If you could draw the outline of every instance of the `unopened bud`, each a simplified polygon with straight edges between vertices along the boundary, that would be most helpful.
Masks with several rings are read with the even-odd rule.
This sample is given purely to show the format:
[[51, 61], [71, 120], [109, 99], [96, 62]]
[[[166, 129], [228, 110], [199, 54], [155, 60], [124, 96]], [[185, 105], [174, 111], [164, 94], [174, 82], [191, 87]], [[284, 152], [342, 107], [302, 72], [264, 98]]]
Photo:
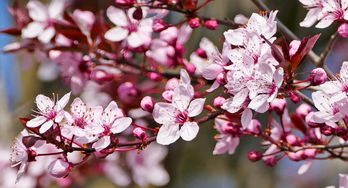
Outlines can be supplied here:
[[140, 105], [143, 110], [148, 112], [152, 112], [154, 108], [154, 103], [155, 103], [152, 97], [148, 96], [145, 96], [141, 101]]
[[196, 70], [196, 66], [195, 65], [190, 63], [186, 63], [185, 66], [185, 68], [189, 74], [194, 74]]
[[347, 135], [347, 129], [346, 129], [342, 127], [338, 127], [336, 128], [335, 129], [335, 135], [339, 136], [339, 137]]
[[167, 23], [160, 19], [156, 19], [153, 24], [152, 28], [154, 32], [160, 32], [168, 28], [169, 26]]
[[273, 167], [277, 164], [278, 160], [278, 159], [275, 158], [277, 157], [268, 157], [268, 158], [264, 160], [264, 163], [268, 166]]
[[134, 0], [115, 0], [115, 4], [122, 6], [133, 6], [134, 2]]
[[325, 125], [326, 126], [320, 127], [320, 132], [326, 136], [332, 136], [330, 135], [334, 134], [335, 130], [333, 127]]
[[275, 111], [278, 114], [283, 114], [285, 108], [287, 104], [286, 100], [285, 98], [279, 99], [281, 98], [277, 98], [273, 100], [270, 104], [271, 109]]
[[256, 150], [248, 152], [248, 159], [253, 162], [257, 162], [258, 161], [262, 158], [262, 154], [258, 151], [254, 151]]
[[217, 107], [221, 107], [226, 100], [224, 97], [220, 96], [216, 97], [213, 101], [213, 105]]
[[155, 81], [161, 81], [162, 79], [162, 78], [161, 74], [153, 72], [148, 72], [147, 75], [150, 80]]
[[199, 57], [206, 59], [207, 58], [207, 54], [205, 50], [201, 48], [197, 48], [195, 52]]
[[255, 134], [259, 134], [261, 131], [261, 122], [260, 124], [259, 120], [255, 119], [252, 119], [250, 123], [247, 127], [247, 130], [251, 133]]
[[141, 7], [137, 7], [133, 13], [133, 15], [132, 15], [134, 19], [139, 20], [141, 20], [143, 17], [143, 12]]
[[222, 72], [218, 74], [216, 78], [217, 82], [221, 85], [225, 85], [226, 83], [225, 76], [226, 75]]
[[216, 30], [217, 29], [219, 25], [217, 21], [214, 19], [210, 19], [212, 20], [209, 20], [204, 23], [205, 27], [211, 30]]
[[93, 70], [90, 74], [90, 79], [100, 84], [102, 84], [106, 82], [108, 82], [112, 80], [114, 78], [112, 74], [110, 74], [103, 70], [97, 69]]
[[305, 119], [305, 118], [312, 110], [310, 106], [308, 104], [304, 103], [300, 105], [296, 110], [296, 114], [303, 119]]
[[163, 92], [162, 94], [163, 100], [164, 98], [167, 102], [171, 102], [172, 101], [173, 91], [174, 90], [167, 90]]
[[71, 169], [72, 168], [70, 163], [62, 159], [56, 159], [50, 163], [48, 167], [48, 171], [50, 175], [56, 178], [61, 178], [65, 177], [70, 173]]
[[298, 145], [298, 139], [295, 135], [291, 134], [290, 134], [286, 136], [286, 139], [287, 143], [288, 143], [293, 146]]
[[325, 83], [327, 79], [327, 75], [324, 69], [322, 68], [316, 68], [311, 71], [310, 80], [311, 78], [311, 85], [314, 86], [315, 86]]
[[146, 134], [146, 133], [142, 128], [138, 127], [133, 130], [133, 135], [137, 138], [141, 140], [143, 140], [145, 138]]
[[197, 18], [191, 18], [188, 23], [189, 23], [189, 26], [193, 29], [200, 27], [200, 19], [196, 17]]
[[306, 158], [310, 158], [311, 159], [315, 157], [317, 153], [317, 150], [315, 149], [305, 149], [304, 152], [304, 156], [305, 154]]
[[337, 30], [341, 37], [347, 38], [348, 36], [348, 24], [346, 23], [344, 23], [340, 25], [338, 29], [339, 30]]
[[296, 104], [300, 102], [301, 100], [300, 96], [294, 92], [291, 91], [290, 94], [290, 100], [294, 103]]

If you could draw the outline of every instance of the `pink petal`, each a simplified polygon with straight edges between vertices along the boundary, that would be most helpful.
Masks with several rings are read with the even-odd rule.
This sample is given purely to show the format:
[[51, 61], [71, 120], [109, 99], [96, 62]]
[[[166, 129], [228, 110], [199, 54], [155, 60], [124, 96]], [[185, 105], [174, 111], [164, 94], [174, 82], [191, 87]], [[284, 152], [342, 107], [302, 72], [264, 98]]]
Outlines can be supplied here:
[[128, 18], [123, 10], [115, 7], [114, 6], [110, 6], [107, 10], [106, 15], [107, 13], [107, 17], [111, 20], [111, 22], [118, 26], [127, 26], [128, 24]]
[[124, 40], [128, 35], [129, 31], [121, 27], [115, 27], [113, 28], [112, 28], [105, 33], [104, 37], [108, 40], [116, 42]]
[[319, 12], [320, 14], [321, 9], [319, 8], [313, 8], [315, 9], [310, 9], [307, 14], [303, 21], [301, 23], [300, 21], [300, 26], [303, 27], [311, 27], [317, 20]]
[[197, 135], [199, 130], [199, 127], [197, 123], [195, 122], [185, 122], [181, 128], [180, 131], [181, 138], [186, 141], [190, 141], [194, 139]]
[[217, 75], [223, 71], [223, 70], [222, 66], [214, 63], [209, 65], [203, 69], [202, 75], [205, 79], [212, 80], [216, 79]]
[[47, 110], [53, 109], [54, 105], [54, 102], [49, 98], [41, 94], [36, 97], [36, 101], [37, 107], [38, 107], [40, 111], [45, 112]]
[[348, 188], [348, 175], [346, 174], [339, 174], [339, 188]]
[[164, 124], [174, 123], [176, 120], [177, 110], [172, 104], [160, 102], [158, 103], [156, 103], [154, 107], [153, 114], [154, 119], [157, 123]]
[[42, 43], [46, 43], [50, 42], [53, 37], [54, 37], [55, 33], [55, 29], [53, 27], [49, 27], [43, 31], [39, 36], [38, 38]]
[[312, 164], [313, 162], [313, 160], [307, 160], [303, 163], [305, 164], [302, 164], [298, 170], [298, 174], [301, 175], [308, 171], [308, 170]]
[[248, 108], [246, 108], [243, 112], [241, 118], [241, 123], [243, 128], [246, 129], [250, 123], [252, 119], [252, 115], [253, 115], [251, 110]]
[[173, 94], [172, 103], [174, 106], [182, 112], [187, 109], [188, 106], [190, 102], [193, 97], [193, 92], [192, 94], [191, 90], [189, 86], [193, 87], [190, 85], [188, 86], [183, 84], [179, 84], [175, 89]]
[[171, 125], [162, 125], [159, 130], [156, 141], [160, 144], [163, 145], [168, 145], [176, 141], [180, 136], [179, 125], [177, 124], [173, 124]]
[[57, 19], [61, 17], [64, 11], [65, 5], [66, 0], [52, 0], [48, 8], [48, 13], [50, 17], [50, 18], [54, 18]]
[[190, 81], [190, 77], [188, 73], [185, 69], [181, 69], [180, 72], [180, 81], [186, 84], [190, 84], [191, 80]]
[[71, 93], [72, 92], [70, 92], [66, 94], [57, 102], [56, 106], [57, 110], [61, 110], [66, 106], [69, 101]]
[[93, 147], [96, 151], [100, 151], [106, 148], [110, 145], [111, 141], [110, 143], [110, 137], [108, 136], [104, 136], [101, 138], [96, 142], [92, 145], [92, 149]]
[[103, 119], [108, 123], [112, 123], [113, 120], [117, 117], [117, 113], [118, 107], [116, 102], [114, 101], [110, 102], [109, 104], [104, 111], [103, 115]]
[[194, 99], [190, 104], [187, 111], [188, 111], [188, 116], [190, 117], [194, 117], [200, 114], [203, 110], [204, 104], [206, 99], [204, 98], [197, 98], [199, 99]]
[[234, 30], [229, 30], [226, 32], [224, 32], [224, 35], [227, 42], [231, 44], [236, 46], [240, 46], [244, 45], [245, 37], [246, 33], [245, 35], [245, 29], [243, 28], [239, 28]]
[[40, 33], [43, 32], [44, 28], [44, 25], [42, 23], [36, 22], [32, 22], [30, 23], [29, 23], [26, 27], [22, 29], [22, 37], [25, 38], [34, 38], [38, 36], [39, 36]]
[[39, 133], [42, 134], [44, 133], [52, 127], [54, 123], [53, 120], [48, 120], [48, 121], [41, 125], [40, 130], [39, 128]]
[[70, 107], [70, 110], [73, 116], [74, 115], [75, 117], [79, 117], [79, 118], [83, 117], [86, 112], [87, 108], [86, 109], [86, 104], [82, 102], [83, 101], [79, 98], [75, 98]]
[[256, 111], [256, 112], [263, 113], [268, 110], [269, 106], [268, 102], [267, 101], [267, 100], [269, 96], [264, 94], [262, 94], [257, 96], [249, 103], [248, 107]]
[[137, 32], [134, 32], [129, 35], [127, 39], [127, 43], [130, 47], [135, 48], [136, 48], [142, 45], [149, 44], [151, 40], [150, 36], [145, 33], [141, 33], [141, 31]]
[[132, 122], [132, 119], [128, 117], [124, 117], [116, 119], [112, 125], [111, 132], [115, 134], [118, 133], [122, 132], [129, 127]]
[[35, 117], [34, 119], [32, 119], [26, 123], [26, 126], [31, 128], [40, 126], [41, 125], [46, 121], [47, 121], [47, 118], [43, 116], [39, 116]]
[[179, 30], [177, 37], [178, 37], [177, 40], [177, 44], [183, 44], [188, 40], [191, 35], [192, 31], [192, 29], [189, 25], [185, 24], [184, 25], [183, 24]]
[[330, 14], [326, 16], [314, 27], [319, 28], [325, 28], [329, 26], [335, 21], [335, 17], [334, 14]]
[[36, 0], [32, 0], [28, 2], [27, 7], [29, 12], [29, 16], [35, 21], [45, 22], [48, 18], [47, 9], [47, 7], [40, 2]]

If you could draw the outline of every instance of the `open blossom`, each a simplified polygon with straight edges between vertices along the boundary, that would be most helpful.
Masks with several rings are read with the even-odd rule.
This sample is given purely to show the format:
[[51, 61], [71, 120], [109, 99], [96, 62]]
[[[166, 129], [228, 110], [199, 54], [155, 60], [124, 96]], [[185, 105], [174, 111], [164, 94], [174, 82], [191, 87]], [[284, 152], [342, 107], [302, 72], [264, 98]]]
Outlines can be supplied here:
[[309, 10], [305, 18], [300, 24], [300, 26], [305, 27], [309, 27], [316, 23], [318, 21], [319, 21], [316, 25], [317, 28], [325, 28], [332, 24], [334, 21], [343, 19], [347, 20], [348, 16], [347, 10], [348, 6], [348, 1], [344, 0], [299, 0], [304, 6], [304, 7], [309, 9]]
[[39, 133], [44, 133], [51, 128], [54, 124], [54, 123], [58, 123], [62, 121], [65, 115], [64, 110], [63, 110], [66, 105], [68, 102], [70, 97], [70, 93], [67, 93], [59, 100], [57, 102], [41, 94], [36, 97], [36, 102], [38, 109], [38, 115], [34, 118], [27, 122], [26, 126], [30, 128], [39, 127], [40, 125]]
[[171, 103], [160, 102], [155, 104], [153, 114], [154, 120], [158, 123], [162, 124], [159, 130], [157, 137], [157, 142], [160, 144], [166, 145], [170, 144], [174, 142], [180, 137], [187, 141], [194, 139], [198, 133], [199, 129], [197, 122], [191, 121], [189, 119], [198, 115], [202, 112], [205, 100], [204, 98], [193, 99], [194, 93], [193, 87], [189, 84], [190, 80], [188, 74], [185, 70], [181, 70], [181, 80], [178, 86], [174, 89], [172, 101]]
[[129, 127], [133, 120], [129, 117], [124, 117], [124, 115], [121, 109], [117, 106], [116, 102], [112, 101], [108, 105], [103, 112], [100, 117], [95, 118], [96, 124], [96, 128], [102, 128], [103, 132], [101, 133], [101, 137], [98, 141], [94, 143], [92, 147], [99, 151], [104, 149], [108, 146], [109, 146], [111, 142], [110, 138], [110, 134], [115, 134], [123, 132], [123, 131]]
[[229, 119], [226, 116], [222, 115], [215, 118], [215, 127], [219, 132], [220, 134], [216, 137], [217, 141], [217, 142], [214, 149], [213, 154], [216, 155], [227, 153], [231, 155], [234, 154], [235, 151], [240, 141], [240, 135], [239, 131], [240, 127], [241, 126], [235, 125], [233, 123], [226, 120], [224, 119]]
[[321, 85], [320, 86], [323, 91], [329, 94], [338, 94], [342, 92], [348, 93], [348, 62], [346, 61], [345, 60], [342, 64], [340, 71], [339, 77], [337, 77], [337, 80], [332, 81], [328, 81]]
[[[145, 45], [145, 46], [149, 45], [151, 41], [151, 37], [152, 27], [153, 22], [152, 18], [147, 18], [139, 20], [133, 18], [134, 11], [136, 11], [136, 8], [131, 8], [127, 11], [127, 15], [122, 9], [117, 8], [111, 5], [107, 10], [107, 15], [111, 22], [112, 22], [117, 26], [112, 28], [105, 33], [105, 38], [111, 41], [119, 42], [125, 40], [128, 46], [132, 48], [136, 48]], [[141, 8], [143, 16], [141, 17], [146, 17], [147, 9]]]
[[22, 131], [18, 138], [16, 138], [16, 141], [12, 149], [11, 159], [12, 167], [14, 167], [18, 165], [20, 165], [19, 169], [17, 173], [17, 177], [16, 181], [17, 181], [21, 178], [25, 171], [27, 167], [28, 163], [28, 152], [29, 152], [28, 148], [26, 148], [22, 141], [23, 136], [27, 135], [27, 133], [26, 131]]
[[65, 0], [52, 0], [52, 1], [48, 7], [47, 7], [40, 2], [36, 0], [32, 0], [27, 4], [28, 12], [29, 10], [29, 15], [33, 22], [29, 23], [26, 27], [22, 29], [22, 37], [25, 38], [33, 38], [38, 37], [39, 40], [44, 43], [48, 43], [54, 36], [55, 34], [54, 21], [62, 18], [65, 6]]
[[157, 186], [162, 186], [166, 185], [169, 181], [169, 176], [161, 163], [162, 160], [164, 159], [168, 152], [167, 148], [164, 146], [155, 143], [150, 145], [144, 150], [140, 152], [134, 151], [128, 152], [126, 158], [128, 164], [132, 171], [133, 179], [136, 183], [142, 187], [146, 187], [150, 184]]

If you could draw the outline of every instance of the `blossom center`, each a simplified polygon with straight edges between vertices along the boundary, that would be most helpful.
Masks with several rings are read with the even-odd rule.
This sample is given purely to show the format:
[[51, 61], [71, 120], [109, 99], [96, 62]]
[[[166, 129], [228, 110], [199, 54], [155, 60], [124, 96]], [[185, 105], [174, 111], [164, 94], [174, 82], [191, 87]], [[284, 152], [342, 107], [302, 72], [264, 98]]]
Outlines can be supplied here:
[[187, 111], [183, 111], [185, 112], [179, 112], [176, 117], [176, 123], [182, 124], [186, 122], [189, 118]]

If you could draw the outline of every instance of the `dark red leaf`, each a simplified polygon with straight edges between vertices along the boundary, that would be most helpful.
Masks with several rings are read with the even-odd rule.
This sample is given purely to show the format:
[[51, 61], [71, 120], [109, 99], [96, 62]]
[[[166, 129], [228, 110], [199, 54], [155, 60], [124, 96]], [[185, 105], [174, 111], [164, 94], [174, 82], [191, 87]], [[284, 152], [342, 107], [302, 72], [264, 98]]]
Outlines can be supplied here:
[[305, 134], [306, 134], [307, 130], [307, 128], [304, 123], [301, 117], [300, 118], [297, 114], [293, 113], [289, 115], [291, 116], [290, 117], [292, 122], [295, 127]]
[[2, 33], [10, 35], [17, 36], [21, 35], [21, 30], [17, 28], [7, 28], [9, 29], [0, 30], [0, 33]]

